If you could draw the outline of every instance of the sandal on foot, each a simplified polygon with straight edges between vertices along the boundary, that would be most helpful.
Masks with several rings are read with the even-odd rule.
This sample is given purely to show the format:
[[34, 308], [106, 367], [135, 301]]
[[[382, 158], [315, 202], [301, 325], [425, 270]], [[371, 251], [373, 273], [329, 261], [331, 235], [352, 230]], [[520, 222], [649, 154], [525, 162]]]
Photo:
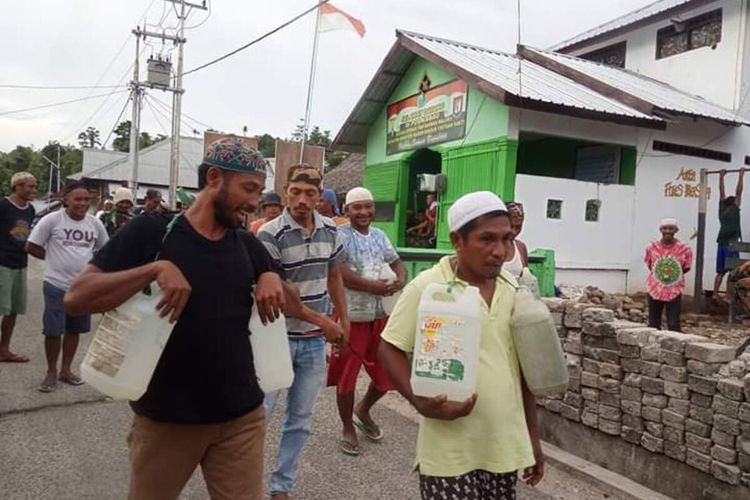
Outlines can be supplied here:
[[5, 357], [0, 358], [0, 363], [27, 363], [31, 360], [28, 357], [13, 353], [11, 353]]
[[53, 392], [58, 388], [57, 381], [54, 381], [44, 380], [41, 384], [38, 389], [39, 392], [45, 393], [49, 393]]
[[339, 444], [340, 451], [346, 455], [351, 456], [359, 456], [360, 452], [358, 444], [353, 443], [348, 440], [344, 438], [341, 438]]
[[357, 417], [355, 417], [353, 422], [357, 429], [361, 431], [368, 439], [374, 442], [379, 442], [384, 438], [384, 434], [381, 428], [376, 424], [374, 422], [366, 423]]
[[84, 384], [84, 381], [79, 377], [75, 375], [72, 375], [74, 376], [62, 378], [64, 377], [59, 377], [59, 381], [66, 384], [74, 386], [79, 386]]

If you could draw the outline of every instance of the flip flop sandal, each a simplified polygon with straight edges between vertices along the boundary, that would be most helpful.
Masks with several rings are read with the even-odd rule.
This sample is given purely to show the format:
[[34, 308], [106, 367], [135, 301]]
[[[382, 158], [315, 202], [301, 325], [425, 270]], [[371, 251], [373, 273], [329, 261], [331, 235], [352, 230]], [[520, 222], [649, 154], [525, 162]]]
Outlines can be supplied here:
[[359, 446], [343, 438], [341, 438], [339, 444], [340, 451], [344, 454], [348, 456], [359, 456], [360, 454]]
[[27, 363], [31, 360], [27, 357], [22, 355], [14, 354], [12, 354], [10, 357], [6, 358], [0, 359], [0, 363]]
[[44, 380], [38, 388], [39, 392], [46, 393], [50, 393], [56, 391], [58, 387], [56, 380], [51, 382]]
[[84, 384], [84, 382], [80, 377], [74, 376], [73, 377], [67, 378], [60, 378], [59, 381], [66, 384], [74, 386], [79, 386]]
[[359, 430], [370, 440], [374, 442], [379, 442], [384, 438], [384, 434], [382, 430], [378, 425], [374, 423], [368, 424], [359, 419], [360, 418], [355, 417], [353, 422], [355, 426]]

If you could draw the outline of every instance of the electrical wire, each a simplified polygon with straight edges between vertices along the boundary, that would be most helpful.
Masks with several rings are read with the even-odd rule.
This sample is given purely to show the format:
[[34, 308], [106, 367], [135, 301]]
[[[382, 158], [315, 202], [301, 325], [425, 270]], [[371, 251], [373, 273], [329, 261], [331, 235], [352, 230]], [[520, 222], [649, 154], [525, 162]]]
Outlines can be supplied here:
[[[159, 118], [157, 111], [157, 108], [152, 105], [151, 100], [148, 96], [144, 96], [147, 105], [151, 111], [155, 118], [157, 122], [167, 136], [171, 135], [167, 131], [165, 127]], [[197, 169], [195, 165], [191, 164], [187, 158], [183, 155], [182, 148], [179, 148], [179, 154], [180, 158], [185, 164], [188, 167], [192, 170], [197, 173]], [[169, 119], [169, 117], [164, 115], [160, 115], [165, 119]]]
[[215, 64], [232, 56], [254, 45], [278, 32], [297, 21], [303, 17], [319, 8], [324, 4], [328, 3], [330, 0], [321, 0], [320, 2], [309, 8], [280, 25], [248, 43], [230, 52], [197, 67], [183, 73], [183, 77]]
[[120, 121], [127, 107], [131, 100], [132, 96], [128, 96], [121, 110], [105, 140], [102, 144], [102, 148], [105, 148], [110, 138], [120, 123]]
[[53, 86], [31, 85], [0, 84], [0, 88], [19, 89], [42, 90], [64, 90], [87, 89], [105, 89], [122, 88], [122, 85], [113, 86], [113, 85], [74, 86]]
[[[106, 94], [102, 94], [84, 97], [76, 99], [47, 104], [33, 107], [7, 111], [0, 112], [0, 116], [5, 116], [19, 113], [23, 112], [32, 111], [74, 103], [103, 97], [109, 97], [114, 93], [108, 93]], [[127, 90], [123, 90], [120, 93], [128, 91]]]
[[[199, 23], [195, 25], [187, 27], [187, 26], [183, 29], [186, 31], [198, 28], [206, 23], [210, 17], [212, 12], [211, 7], [211, 0], [208, 0], [207, 4], [208, 8], [206, 17]], [[189, 18], [189, 13], [186, 17], [186, 20], [188, 16]]]
[[[213, 127], [206, 123], [194, 118], [187, 114], [183, 112], [182, 116], [187, 119], [198, 125], [207, 129], [211, 129]], [[151, 99], [157, 104], [158, 104], [168, 112], [171, 113], [171, 107], [167, 104], [155, 97], [151, 96]], [[195, 127], [192, 125], [188, 124], [191, 128]]]

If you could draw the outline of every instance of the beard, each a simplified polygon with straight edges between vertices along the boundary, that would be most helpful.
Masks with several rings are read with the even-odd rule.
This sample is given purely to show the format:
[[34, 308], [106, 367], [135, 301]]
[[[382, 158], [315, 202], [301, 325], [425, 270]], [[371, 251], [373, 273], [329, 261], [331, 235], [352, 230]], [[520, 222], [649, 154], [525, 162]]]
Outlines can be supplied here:
[[228, 190], [225, 184], [221, 189], [213, 204], [215, 218], [218, 223], [227, 228], [232, 229], [239, 227], [239, 222], [234, 215], [234, 211], [229, 207], [228, 200]]

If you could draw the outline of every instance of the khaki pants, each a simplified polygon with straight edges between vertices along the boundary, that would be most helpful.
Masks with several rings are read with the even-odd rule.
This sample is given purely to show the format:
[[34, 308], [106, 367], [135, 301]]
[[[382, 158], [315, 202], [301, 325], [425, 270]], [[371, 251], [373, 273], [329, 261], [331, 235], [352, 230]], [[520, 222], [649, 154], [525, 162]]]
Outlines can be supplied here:
[[130, 469], [129, 500], [164, 500], [177, 498], [199, 463], [212, 500], [261, 500], [263, 493], [263, 449], [265, 433], [265, 412], [262, 406], [247, 414], [224, 423], [203, 425], [163, 423], [136, 415], [128, 438]]

